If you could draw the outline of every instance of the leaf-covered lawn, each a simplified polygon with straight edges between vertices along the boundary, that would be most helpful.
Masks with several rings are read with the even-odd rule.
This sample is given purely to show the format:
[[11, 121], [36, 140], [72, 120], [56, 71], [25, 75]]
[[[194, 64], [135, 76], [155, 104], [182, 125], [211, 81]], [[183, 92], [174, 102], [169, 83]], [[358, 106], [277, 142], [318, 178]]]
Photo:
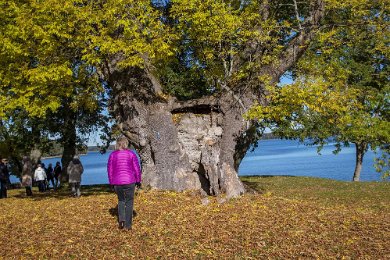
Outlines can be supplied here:
[[[17, 258], [46, 259], [50, 258], [99, 259], [137, 258], [186, 259], [200, 258], [209, 259], [319, 258], [324, 259], [338, 258], [355, 259], [390, 259], [390, 249], [388, 245], [390, 234], [389, 216], [390, 210], [390, 183], [366, 183], [354, 184], [316, 179], [300, 178], [276, 177], [274, 178], [245, 178], [244, 182], [260, 192], [256, 194], [249, 194], [222, 204], [215, 198], [209, 198], [209, 205], [203, 205], [200, 196], [192, 192], [183, 193], [148, 191], [138, 191], [135, 203], [136, 216], [133, 225], [133, 230], [129, 232], [118, 230], [116, 219], [116, 196], [105, 186], [95, 186], [83, 187], [84, 195], [80, 198], [69, 197], [67, 191], [51, 192], [40, 194], [35, 190], [33, 198], [24, 197], [24, 190], [10, 190], [8, 199], [0, 200], [0, 223], [1, 259]], [[365, 202], [360, 204], [350, 192], [357, 190], [364, 193]]]

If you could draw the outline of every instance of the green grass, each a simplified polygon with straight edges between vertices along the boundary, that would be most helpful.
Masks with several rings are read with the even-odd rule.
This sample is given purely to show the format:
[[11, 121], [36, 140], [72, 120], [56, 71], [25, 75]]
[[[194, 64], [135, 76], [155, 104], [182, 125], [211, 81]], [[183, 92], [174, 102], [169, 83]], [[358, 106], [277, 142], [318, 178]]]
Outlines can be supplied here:
[[339, 206], [366, 207], [374, 209], [382, 209], [390, 206], [390, 182], [386, 181], [380, 182], [348, 182], [317, 178], [305, 177], [266, 176], [268, 177], [252, 176], [242, 177], [240, 178], [246, 185], [260, 193], [265, 193], [269, 192], [279, 197], [294, 199], [305, 201], [309, 201], [329, 206]]

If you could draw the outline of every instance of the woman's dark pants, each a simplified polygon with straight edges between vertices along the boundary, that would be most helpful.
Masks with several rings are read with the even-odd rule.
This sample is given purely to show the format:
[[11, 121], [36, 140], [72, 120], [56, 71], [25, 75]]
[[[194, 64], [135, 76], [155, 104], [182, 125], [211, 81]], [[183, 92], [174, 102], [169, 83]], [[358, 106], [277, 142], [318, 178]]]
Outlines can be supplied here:
[[26, 195], [28, 196], [32, 196], [33, 194], [32, 195], [32, 190], [30, 186], [27, 186], [25, 187], [26, 191]]
[[124, 228], [126, 229], [130, 229], [132, 225], [133, 207], [134, 202], [135, 184], [133, 183], [134, 184], [122, 185], [117, 185], [114, 187], [116, 193], [118, 197], [118, 218], [119, 222], [124, 222]]
[[7, 181], [0, 181], [0, 198], [7, 198]]

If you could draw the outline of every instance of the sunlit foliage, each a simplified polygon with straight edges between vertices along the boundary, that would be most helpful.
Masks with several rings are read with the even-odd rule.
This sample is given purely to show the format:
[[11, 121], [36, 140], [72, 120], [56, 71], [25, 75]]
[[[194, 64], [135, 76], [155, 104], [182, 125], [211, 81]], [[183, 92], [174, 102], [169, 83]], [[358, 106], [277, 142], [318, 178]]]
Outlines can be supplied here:
[[280, 136], [288, 138], [298, 138], [303, 141], [308, 141], [321, 147], [325, 142], [336, 141], [337, 153], [343, 144], [353, 143], [361, 147], [363, 154], [369, 147], [374, 150], [382, 148], [390, 142], [390, 109], [389, 58], [389, 8], [385, 1], [350, 1], [341, 3], [331, 3], [334, 7], [327, 17], [327, 24], [319, 34], [317, 40], [313, 42], [309, 50], [294, 70], [295, 80], [292, 84], [269, 88], [269, 106], [256, 106], [247, 115], [252, 118], [257, 118], [270, 127]]
[[[174, 1], [145, 1], [128, 0], [82, 1], [37, 0], [9, 1], [1, 0], [0, 5], [1, 24], [0, 73], [1, 93], [0, 91], [1, 116], [5, 116], [6, 112], [20, 106], [33, 116], [42, 116], [48, 111], [54, 111], [59, 108], [63, 98], [75, 96], [71, 107], [84, 106], [94, 106], [95, 94], [104, 91], [98, 79], [107, 81], [115, 71], [130, 67], [141, 67], [158, 75], [166, 93], [186, 99], [225, 90], [220, 86], [258, 86], [260, 81], [265, 80], [264, 72], [259, 72], [262, 67], [278, 60], [278, 56], [291, 38], [299, 32], [299, 20], [295, 16], [294, 7], [285, 0], [275, 1]], [[300, 12], [300, 19], [308, 17], [308, 10], [311, 3], [299, 2], [296, 7]], [[84, 77], [79, 74], [88, 74], [88, 84], [81, 84]]]

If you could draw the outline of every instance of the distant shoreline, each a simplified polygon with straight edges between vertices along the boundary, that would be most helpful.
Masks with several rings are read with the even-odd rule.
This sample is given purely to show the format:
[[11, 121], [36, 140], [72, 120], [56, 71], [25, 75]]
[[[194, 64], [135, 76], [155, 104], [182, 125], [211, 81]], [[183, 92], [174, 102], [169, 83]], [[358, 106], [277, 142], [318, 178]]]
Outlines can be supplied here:
[[[59, 155], [57, 156], [53, 156], [41, 157], [41, 160], [51, 159], [56, 158], [61, 158], [63, 157]], [[79, 154], [79, 156], [84, 156], [88, 154], [86, 153], [84, 154]]]
[[48, 156], [46, 157], [41, 157], [41, 160], [51, 159], [56, 158], [61, 158], [61, 156]]
[[[60, 155], [56, 155], [58, 156], [49, 156], [41, 157], [41, 160], [51, 159], [55, 158], [59, 158], [63, 157]], [[88, 155], [88, 153], [95, 153], [100, 151], [94, 150], [93, 151], [89, 151], [86, 153], [80, 154], [78, 155], [80, 156], [84, 156]], [[110, 149], [109, 149], [105, 151], [107, 152], [114, 151]]]

